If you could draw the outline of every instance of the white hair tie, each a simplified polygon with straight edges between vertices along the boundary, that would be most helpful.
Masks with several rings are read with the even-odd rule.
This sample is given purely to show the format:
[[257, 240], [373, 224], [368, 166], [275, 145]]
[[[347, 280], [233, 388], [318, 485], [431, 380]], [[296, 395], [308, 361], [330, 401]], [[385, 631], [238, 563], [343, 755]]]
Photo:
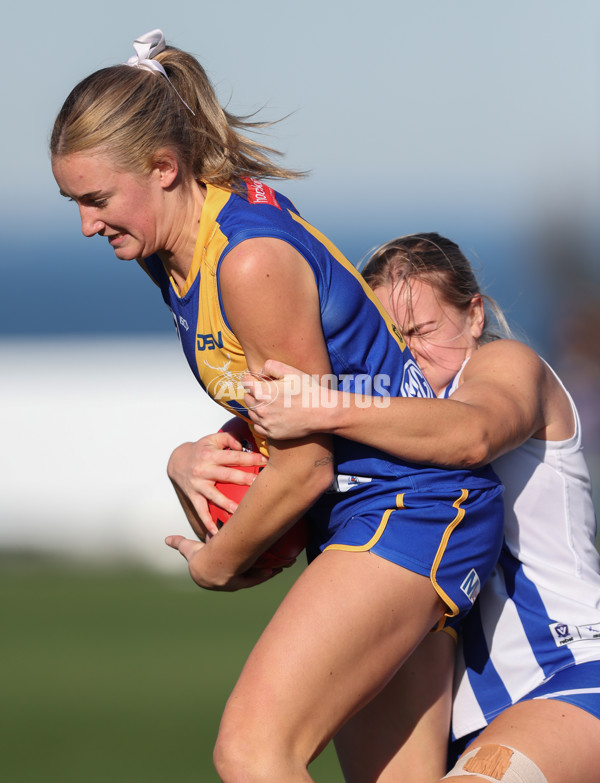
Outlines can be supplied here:
[[165, 37], [161, 29], [155, 29], [138, 37], [132, 44], [137, 54], [130, 56], [126, 62], [127, 65], [149, 71], [153, 71], [161, 73], [168, 81], [185, 107], [195, 116], [194, 112], [181, 96], [169, 78], [163, 65], [153, 58], [166, 48]]

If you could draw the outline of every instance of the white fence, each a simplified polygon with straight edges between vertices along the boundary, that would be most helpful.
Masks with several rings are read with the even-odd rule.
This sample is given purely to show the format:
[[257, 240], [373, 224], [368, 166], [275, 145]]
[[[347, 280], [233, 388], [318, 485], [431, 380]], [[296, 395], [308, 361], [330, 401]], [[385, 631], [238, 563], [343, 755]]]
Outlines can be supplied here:
[[163, 544], [165, 534], [188, 531], [188, 525], [178, 505], [165, 470], [169, 453], [182, 441], [195, 439], [216, 429], [230, 416], [206, 396], [191, 374], [175, 337], [161, 340], [121, 338], [106, 340], [7, 340], [0, 343], [0, 431], [2, 442], [0, 457], [0, 549], [9, 552], [38, 552], [92, 560], [113, 559], [137, 560], [161, 568], [181, 567], [178, 555]]

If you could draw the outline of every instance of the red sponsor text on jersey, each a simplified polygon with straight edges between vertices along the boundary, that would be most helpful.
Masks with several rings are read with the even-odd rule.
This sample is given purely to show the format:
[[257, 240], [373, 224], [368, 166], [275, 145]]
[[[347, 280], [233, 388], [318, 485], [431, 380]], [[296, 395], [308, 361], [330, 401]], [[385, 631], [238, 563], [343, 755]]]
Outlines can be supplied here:
[[274, 190], [267, 185], [256, 179], [245, 179], [248, 191], [248, 202], [251, 204], [268, 204], [281, 210], [281, 208], [277, 201]]

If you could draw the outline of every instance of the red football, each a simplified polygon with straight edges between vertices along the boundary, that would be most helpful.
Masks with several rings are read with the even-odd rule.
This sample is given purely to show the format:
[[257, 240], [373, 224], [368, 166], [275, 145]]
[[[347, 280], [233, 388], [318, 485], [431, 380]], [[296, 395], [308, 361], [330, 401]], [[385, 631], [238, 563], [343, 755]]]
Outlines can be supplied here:
[[[253, 567], [264, 568], [284, 568], [292, 565], [306, 546], [307, 540], [307, 529], [305, 520], [301, 519], [258, 558]], [[258, 452], [258, 448], [251, 432], [246, 422], [237, 416], [223, 424], [220, 430], [230, 433], [240, 441], [245, 451]], [[249, 487], [236, 484], [217, 482], [216, 487], [222, 494], [239, 504]], [[208, 501], [209, 511], [218, 528], [222, 527], [232, 515], [228, 512]], [[257, 474], [262, 469], [258, 466], [238, 466], [238, 469]]]

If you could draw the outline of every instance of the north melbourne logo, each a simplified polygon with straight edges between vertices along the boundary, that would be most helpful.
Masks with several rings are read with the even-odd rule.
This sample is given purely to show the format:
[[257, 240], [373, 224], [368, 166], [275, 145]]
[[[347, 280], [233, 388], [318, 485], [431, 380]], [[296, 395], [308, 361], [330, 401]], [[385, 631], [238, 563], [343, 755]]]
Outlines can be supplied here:
[[408, 397], [420, 397], [431, 398], [435, 396], [432, 390], [419, 367], [412, 359], [408, 359], [405, 365], [403, 373], [401, 395]]

